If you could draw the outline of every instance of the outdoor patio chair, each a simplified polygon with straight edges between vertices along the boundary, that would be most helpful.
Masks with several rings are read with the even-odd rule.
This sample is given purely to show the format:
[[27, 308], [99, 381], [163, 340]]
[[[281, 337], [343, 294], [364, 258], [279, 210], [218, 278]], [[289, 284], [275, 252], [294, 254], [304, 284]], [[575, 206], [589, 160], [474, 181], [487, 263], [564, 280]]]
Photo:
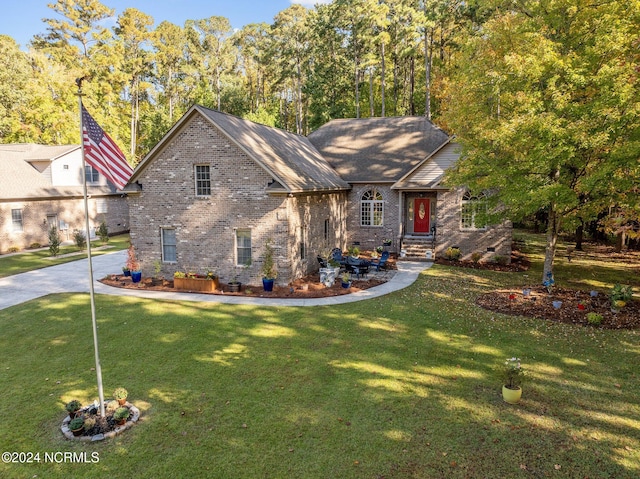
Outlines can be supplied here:
[[340, 265], [344, 266], [346, 262], [346, 258], [342, 255], [342, 253], [341, 249], [336, 247], [332, 250], [331, 255], [333, 260], [339, 263], [340, 263]]
[[350, 273], [355, 274], [357, 279], [359, 279], [360, 275], [365, 276], [369, 272], [370, 262], [366, 260], [362, 260], [355, 258], [351, 257], [347, 257], [345, 265], [345, 270]]
[[381, 268], [386, 269], [386, 263], [389, 258], [389, 252], [387, 251], [383, 251], [383, 252], [378, 260], [372, 260], [371, 262], [371, 266], [375, 266], [376, 267], [376, 271], [380, 271]]

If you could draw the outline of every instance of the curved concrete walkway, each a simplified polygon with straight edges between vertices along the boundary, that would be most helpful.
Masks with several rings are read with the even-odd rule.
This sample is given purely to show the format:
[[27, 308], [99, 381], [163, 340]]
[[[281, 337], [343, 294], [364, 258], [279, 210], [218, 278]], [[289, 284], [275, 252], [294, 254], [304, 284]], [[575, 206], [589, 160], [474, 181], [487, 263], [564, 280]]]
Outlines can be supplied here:
[[[416, 262], [397, 262], [398, 271], [388, 282], [375, 287], [349, 294], [331, 297], [302, 299], [272, 298], [263, 298], [248, 296], [216, 295], [127, 289], [110, 287], [96, 281], [109, 274], [120, 273], [122, 265], [126, 263], [126, 250], [93, 257], [94, 293], [121, 296], [131, 296], [155, 299], [225, 303], [232, 304], [250, 304], [270, 306], [311, 306], [341, 304], [369, 299], [405, 288], [413, 283], [421, 272], [429, 267], [432, 263]], [[11, 276], [0, 279], [0, 310], [53, 293], [78, 292], [89, 292], [88, 267], [88, 259], [84, 259]]]

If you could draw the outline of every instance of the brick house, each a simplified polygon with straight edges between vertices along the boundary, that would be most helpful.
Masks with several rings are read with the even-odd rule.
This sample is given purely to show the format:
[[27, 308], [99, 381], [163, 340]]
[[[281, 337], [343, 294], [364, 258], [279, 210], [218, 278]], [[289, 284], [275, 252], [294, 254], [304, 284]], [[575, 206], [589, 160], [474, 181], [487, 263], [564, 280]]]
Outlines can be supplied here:
[[392, 250], [422, 257], [441, 253], [449, 246], [459, 246], [466, 257], [477, 251], [487, 255], [510, 255], [511, 228], [509, 223], [491, 227], [479, 227], [473, 223], [473, 212], [481, 203], [481, 199], [466, 197], [463, 189], [451, 190], [440, 185], [442, 174], [459, 156], [458, 147], [447, 134], [422, 117], [377, 118], [330, 121], [307, 138], [195, 105], [184, 115], [138, 165], [127, 188], [131, 215], [131, 239], [148, 274], [156, 262], [161, 262], [163, 275], [171, 275], [178, 270], [215, 271], [224, 283], [236, 278], [245, 283], [258, 284], [264, 246], [268, 240], [274, 246], [279, 285], [318, 270], [317, 254], [326, 254], [333, 247], [344, 249], [355, 243], [366, 250], [381, 245], [384, 239], [392, 239]]
[[0, 149], [0, 233], [0, 251], [5, 253], [11, 248], [24, 249], [35, 243], [47, 246], [49, 227], [56, 225], [63, 240], [73, 240], [73, 230], [85, 231], [83, 174], [87, 177], [88, 205], [90, 222], [93, 231], [105, 220], [110, 233], [126, 232], [128, 228], [129, 212], [126, 197], [89, 165], [83, 173], [80, 145], [53, 146], [33, 144], [1, 144]]

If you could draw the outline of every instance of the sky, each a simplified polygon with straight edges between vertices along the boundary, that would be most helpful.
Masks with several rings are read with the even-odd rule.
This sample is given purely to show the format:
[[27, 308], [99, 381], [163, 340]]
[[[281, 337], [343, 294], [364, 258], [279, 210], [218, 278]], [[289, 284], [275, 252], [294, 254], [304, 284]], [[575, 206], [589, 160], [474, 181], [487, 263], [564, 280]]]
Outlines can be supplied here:
[[[328, 3], [328, 0], [171, 0], [101, 0], [102, 4], [115, 10], [115, 16], [105, 26], [115, 26], [115, 18], [127, 8], [135, 8], [152, 17], [157, 25], [165, 19], [182, 27], [186, 19], [200, 19], [215, 16], [222, 16], [228, 18], [233, 28], [238, 29], [248, 24], [264, 22], [272, 25], [274, 16], [294, 3], [311, 7], [316, 3]], [[56, 0], [18, 0], [3, 3], [0, 18], [0, 34], [10, 35], [24, 49], [33, 36], [40, 33], [46, 33], [46, 24], [41, 19], [60, 17], [46, 5]]]

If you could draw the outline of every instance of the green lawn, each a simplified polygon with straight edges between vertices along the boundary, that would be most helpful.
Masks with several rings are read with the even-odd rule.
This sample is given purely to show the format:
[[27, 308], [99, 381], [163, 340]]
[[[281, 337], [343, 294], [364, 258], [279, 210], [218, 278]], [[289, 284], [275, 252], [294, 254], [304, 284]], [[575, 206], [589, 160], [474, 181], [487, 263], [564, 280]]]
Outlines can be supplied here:
[[[34, 251], [27, 251], [17, 254], [10, 254], [0, 255], [0, 278], [59, 264], [77, 260], [81, 258], [86, 258], [86, 250], [81, 250], [74, 245], [61, 246], [58, 257], [50, 256], [49, 250], [45, 248]], [[96, 256], [114, 251], [129, 248], [129, 234], [124, 234], [111, 237], [106, 245], [99, 241], [91, 241], [92, 251], [92, 256]]]
[[[495, 288], [532, 282], [526, 273], [497, 273], [433, 266], [410, 288], [380, 298], [341, 306], [304, 308], [239, 306], [208, 303], [170, 302], [100, 296], [96, 300], [105, 391], [124, 385], [130, 392], [129, 399], [143, 412], [143, 420], [120, 437], [99, 443], [83, 444], [65, 440], [59, 430], [66, 402], [76, 397], [86, 404], [97, 397], [88, 295], [75, 294], [50, 296], [0, 312], [0, 418], [0, 450], [43, 453], [61, 451], [99, 453], [99, 463], [48, 463], [0, 464], [0, 477], [81, 478], [529, 478], [533, 477], [630, 479], [640, 477], [640, 331], [608, 331], [494, 314], [473, 305], [478, 294]], [[497, 368], [510, 356], [520, 357], [529, 374], [521, 403], [514, 406], [502, 402]], [[617, 275], [640, 287], [636, 278], [622, 269]]]

